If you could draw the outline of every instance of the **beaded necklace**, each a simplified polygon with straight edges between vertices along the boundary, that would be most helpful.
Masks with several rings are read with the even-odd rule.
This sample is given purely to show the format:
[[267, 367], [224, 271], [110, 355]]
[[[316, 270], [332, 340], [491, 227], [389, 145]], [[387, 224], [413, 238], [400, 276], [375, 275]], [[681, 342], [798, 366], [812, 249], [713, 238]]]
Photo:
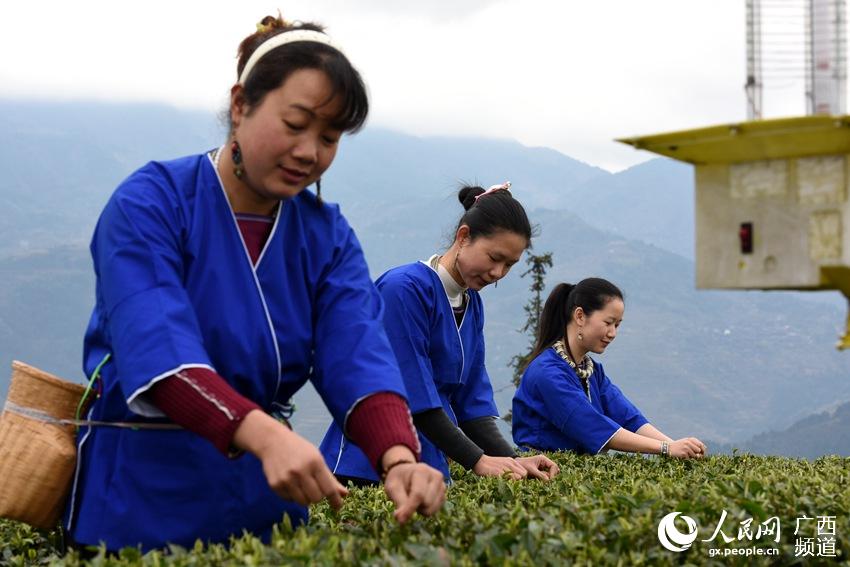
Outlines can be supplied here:
[[[216, 173], [220, 177], [219, 169], [221, 157], [224, 147], [225, 146], [221, 146], [221, 147], [210, 150], [207, 155], [209, 155], [213, 162]], [[277, 216], [284, 203], [283, 201], [280, 201], [273, 211], [268, 215], [263, 215], [275, 219]], [[226, 188], [224, 193], [227, 193]], [[228, 195], [228, 200], [230, 199]], [[222, 185], [223, 187], [223, 180]]]
[[211, 157], [215, 166], [215, 169], [218, 170], [220, 163], [220, 159], [222, 150], [224, 146], [210, 150], [209, 154]]
[[561, 358], [566, 361], [575, 372], [580, 379], [584, 390], [589, 401], [591, 398], [588, 380], [593, 373], [594, 369], [593, 361], [586, 353], [580, 365], [576, 365], [568, 353], [568, 349], [563, 339], [555, 342], [552, 347]]

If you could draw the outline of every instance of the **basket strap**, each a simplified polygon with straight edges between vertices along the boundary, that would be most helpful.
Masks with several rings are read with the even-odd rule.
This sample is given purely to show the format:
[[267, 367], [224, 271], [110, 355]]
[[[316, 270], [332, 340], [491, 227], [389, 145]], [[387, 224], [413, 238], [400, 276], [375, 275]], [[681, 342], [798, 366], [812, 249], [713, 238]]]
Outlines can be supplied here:
[[4, 406], [3, 410], [20, 415], [28, 418], [58, 426], [65, 426], [69, 425], [80, 426], [115, 427], [121, 428], [138, 430], [142, 429], [159, 430], [173, 430], [184, 429], [180, 426], [172, 423], [119, 422], [113, 422], [75, 419], [59, 419], [45, 412], [31, 408], [24, 407], [7, 400]]

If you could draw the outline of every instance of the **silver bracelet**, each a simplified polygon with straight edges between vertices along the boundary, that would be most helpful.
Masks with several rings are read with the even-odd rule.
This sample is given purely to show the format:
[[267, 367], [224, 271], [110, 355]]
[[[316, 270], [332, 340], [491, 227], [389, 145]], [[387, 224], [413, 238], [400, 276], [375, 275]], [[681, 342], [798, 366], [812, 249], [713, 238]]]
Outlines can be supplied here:
[[661, 450], [660, 452], [661, 456], [666, 458], [670, 456], [669, 447], [669, 443], [666, 441], [661, 441]]

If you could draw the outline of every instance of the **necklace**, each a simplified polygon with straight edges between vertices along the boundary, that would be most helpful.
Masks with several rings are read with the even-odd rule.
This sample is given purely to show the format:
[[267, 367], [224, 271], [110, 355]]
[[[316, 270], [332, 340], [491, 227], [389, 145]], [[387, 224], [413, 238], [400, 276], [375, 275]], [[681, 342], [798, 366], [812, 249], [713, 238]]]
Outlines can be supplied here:
[[[447, 269], [440, 265], [441, 255], [433, 255], [427, 264], [437, 273], [445, 291], [449, 298], [449, 302], [455, 312], [463, 311], [469, 299], [468, 289], [458, 285]], [[460, 305], [455, 305], [458, 301]]]
[[220, 147], [210, 151], [216, 170], [218, 170], [220, 163], [221, 152], [222, 152], [224, 146]]
[[[225, 146], [221, 146], [221, 147], [211, 150], [209, 154], [213, 162], [216, 173], [221, 181], [222, 186], [225, 190], [225, 194], [228, 194], [227, 189], [224, 187], [224, 183], [221, 179], [219, 169], [221, 156]], [[282, 206], [282, 202], [279, 202], [274, 209], [269, 215], [264, 215], [272, 218], [276, 218], [280, 209]], [[230, 196], [228, 195], [228, 201], [230, 200]]]
[[568, 353], [565, 344], [563, 340], [556, 341], [553, 345], [554, 350], [567, 362], [580, 378], [587, 380], [592, 375], [594, 368], [593, 360], [587, 355], [585, 355], [581, 363], [577, 366]]
[[582, 386], [589, 401], [591, 400], [590, 390], [588, 380], [594, 370], [594, 364], [592, 359], [587, 355], [585, 355], [580, 365], [576, 365], [568, 353], [566, 345], [563, 339], [553, 343], [553, 348], [559, 356], [568, 363], [580, 379]]

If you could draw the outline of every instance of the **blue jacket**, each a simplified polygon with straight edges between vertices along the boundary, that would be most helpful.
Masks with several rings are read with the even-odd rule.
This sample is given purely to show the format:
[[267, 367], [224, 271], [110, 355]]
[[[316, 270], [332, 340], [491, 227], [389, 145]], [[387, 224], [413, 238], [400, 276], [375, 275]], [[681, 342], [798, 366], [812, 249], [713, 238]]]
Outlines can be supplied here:
[[641, 413], [606, 376], [602, 365], [594, 361], [594, 371], [588, 379], [590, 395], [589, 400], [573, 368], [552, 348], [547, 348], [530, 363], [513, 398], [512, 413], [512, 428], [514, 441], [518, 446], [550, 451], [565, 450], [594, 454], [599, 453], [611, 438], [621, 427], [633, 432], [648, 422]]
[[[217, 173], [207, 154], [143, 166], [120, 185], [103, 210], [90, 245], [96, 274], [96, 303], [84, 341], [84, 368], [88, 376], [108, 352], [112, 357], [102, 370], [102, 394], [88, 413], [93, 420], [155, 422], [168, 421], [146, 398], [145, 392], [157, 381], [188, 367], [212, 368], [242, 394], [268, 411], [287, 401], [309, 378], [335, 418], [341, 424], [358, 400], [379, 390], [404, 394], [400, 374], [382, 326], [382, 302], [373, 285], [357, 238], [335, 205], [320, 205], [309, 191], [281, 203], [276, 221], [257, 265], [253, 266]], [[188, 431], [129, 430], [106, 427], [80, 429], [78, 466], [65, 522], [74, 541], [85, 544], [104, 542], [109, 549], [141, 545], [144, 550], [174, 543], [190, 547], [194, 541], [223, 542], [245, 530], [266, 537], [286, 513], [294, 523], [306, 521], [307, 509], [277, 497], [269, 488], [259, 461], [249, 453], [233, 460], [221, 455], [208, 441]]]
[[[482, 417], [498, 415], [489, 378], [484, 363], [485, 358], [483, 306], [479, 294], [472, 290], [468, 291], [469, 299], [462, 322], [458, 328], [450, 302], [437, 272], [421, 261], [391, 269], [375, 282], [385, 304], [384, 324], [401, 371], [412, 414], [441, 407], [456, 424]], [[377, 476], [360, 449], [343, 436], [336, 421], [328, 431], [321, 445], [321, 450], [329, 466], [336, 474], [376, 480]], [[422, 448], [422, 461], [442, 471], [446, 479], [450, 478], [446, 457], [434, 444], [420, 434], [419, 438]]]

